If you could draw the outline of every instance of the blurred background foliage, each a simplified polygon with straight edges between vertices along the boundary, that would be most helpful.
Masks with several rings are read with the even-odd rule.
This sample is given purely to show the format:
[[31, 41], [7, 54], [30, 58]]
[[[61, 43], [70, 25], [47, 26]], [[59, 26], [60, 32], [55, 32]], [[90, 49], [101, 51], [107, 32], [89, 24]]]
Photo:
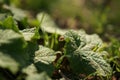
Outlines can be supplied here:
[[43, 12], [42, 11], [49, 13], [52, 17], [56, 23], [59, 27], [64, 28], [82, 29], [86, 30], [87, 33], [98, 33], [102, 38], [103, 36], [105, 40], [109, 40], [109, 36], [116, 37], [119, 39], [120, 39], [120, 29], [119, 31], [120, 22], [119, 24], [120, 18], [120, 10], [119, 12], [120, 6], [120, 0], [9, 0], [3, 0], [8, 4], [13, 5], [23, 9], [30, 10], [33, 15], [35, 15], [39, 12]]
[[120, 18], [120, 0], [0, 0], [0, 4], [5, 3], [9, 5], [24, 9], [24, 10], [28, 10], [31, 11], [32, 16], [34, 16], [35, 17], [38, 12], [44, 12], [42, 11], [49, 13], [56, 23], [60, 28], [69, 28], [78, 29], [82, 29], [86, 30], [87, 33], [97, 33], [107, 41], [108, 39], [109, 41], [109, 36], [116, 37], [119, 39], [120, 39], [120, 29], [119, 31], [120, 22], [119, 24]]
[[[119, 72], [120, 72], [120, 31], [120, 0], [0, 0], [0, 20], [4, 19], [7, 15], [13, 15], [14, 13], [14, 17], [17, 21], [19, 29], [23, 29], [27, 27], [32, 27], [39, 26], [39, 23], [37, 19], [36, 18], [39, 13], [43, 12], [49, 14], [52, 18], [58, 27], [62, 29], [77, 29], [75, 30], [84, 29], [88, 34], [97, 33], [106, 43], [107, 41], [107, 45], [106, 50], [110, 53], [108, 57], [109, 57], [111, 65], [112, 64], [116, 64], [111, 67], [116, 67], [115, 70]], [[116, 57], [117, 55], [117, 59]]]
[[[6, 11], [9, 15], [17, 14], [13, 16], [17, 19], [19, 25], [21, 25], [21, 27], [20, 29], [27, 27], [28, 23], [27, 22], [28, 19], [30, 25], [28, 26], [38, 26], [39, 24], [36, 19], [37, 14], [41, 12], [44, 12], [49, 14], [53, 19], [57, 26], [63, 29], [83, 29], [88, 33], [90, 34], [95, 33], [99, 34], [104, 41], [109, 42], [113, 38], [118, 39], [116, 40], [120, 41], [120, 20], [120, 0], [0, 0], [0, 12], [5, 14], [0, 14], [1, 15], [3, 19], [6, 16]], [[25, 16], [26, 16], [26, 18], [22, 17]], [[13, 13], [9, 12], [12, 11], [12, 12]], [[17, 8], [19, 9], [16, 9]]]

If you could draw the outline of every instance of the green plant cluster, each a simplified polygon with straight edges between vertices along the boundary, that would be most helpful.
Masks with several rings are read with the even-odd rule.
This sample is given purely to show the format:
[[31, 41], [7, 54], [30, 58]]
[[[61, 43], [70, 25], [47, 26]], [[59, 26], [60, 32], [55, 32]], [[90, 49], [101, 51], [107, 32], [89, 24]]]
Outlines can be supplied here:
[[[102, 40], [97, 34], [93, 34], [89, 35], [83, 30], [78, 30], [80, 29], [75, 30], [63, 29], [59, 28], [51, 17], [50, 15], [45, 12], [40, 12], [35, 15], [29, 16], [31, 15], [29, 11], [24, 10], [11, 6], [10, 5], [12, 1], [12, 0], [1, 0], [0, 4], [0, 80], [58, 80], [109, 80], [113, 79], [113, 77], [117, 78], [120, 77], [115, 74], [120, 72], [120, 44], [118, 40], [111, 38], [112, 42], [108, 45], [102, 41]], [[26, 0], [25, 3], [31, 5], [27, 7], [25, 8], [27, 9], [32, 6], [32, 0], [29, 4], [29, 2], [30, 1]], [[46, 6], [46, 1], [39, 0], [42, 2], [37, 2], [42, 4], [43, 2]], [[35, 5], [37, 6], [32, 7], [36, 9], [39, 7], [45, 7], [43, 6]], [[13, 3], [15, 2], [16, 4], [15, 0], [13, 0]], [[45, 8], [47, 11], [48, 7]], [[23, 1], [25, 0], [20, 0]], [[21, 6], [23, 5], [18, 5]], [[50, 7], [51, 5], [48, 6]]]

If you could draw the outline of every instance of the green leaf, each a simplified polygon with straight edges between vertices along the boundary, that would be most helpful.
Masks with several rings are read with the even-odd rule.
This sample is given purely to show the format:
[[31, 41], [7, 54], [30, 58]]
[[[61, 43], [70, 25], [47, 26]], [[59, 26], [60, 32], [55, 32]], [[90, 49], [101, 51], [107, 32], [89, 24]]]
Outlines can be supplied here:
[[40, 46], [39, 45], [39, 50], [35, 52], [35, 56], [34, 61], [37, 62], [39, 61], [46, 64], [51, 64], [56, 58], [56, 54], [53, 50], [46, 47]]
[[37, 74], [37, 69], [33, 63], [27, 66], [28, 67], [23, 68], [22, 72], [27, 74], [28, 76], [31, 75]]
[[39, 48], [38, 44], [34, 43], [36, 42], [31, 42], [29, 41], [26, 49], [26, 53], [27, 53], [29, 57], [28, 64], [34, 63], [35, 51], [37, 51]]
[[13, 58], [12, 59], [10, 55], [4, 54], [2, 54], [4, 53], [0, 51], [0, 67], [5, 68], [11, 70], [11, 72], [16, 73], [17, 72], [19, 67], [19, 63], [17, 63]]
[[64, 47], [69, 48], [65, 50], [69, 52], [65, 52], [68, 53], [70, 52], [70, 54], [72, 50], [73, 51], [79, 48], [79, 49], [84, 50], [90, 51], [91, 50], [99, 51], [100, 47], [101, 49], [102, 42], [103, 41], [99, 38], [100, 37], [95, 34], [91, 35], [87, 35], [84, 31], [80, 30], [81, 31], [76, 31], [70, 30], [72, 31], [68, 31], [64, 36], [65, 39], [67, 43], [65, 44], [68, 45]]
[[26, 41], [30, 41], [34, 40], [35, 43], [36, 41], [36, 40], [40, 38], [39, 29], [40, 28], [28, 28], [30, 29], [25, 29], [20, 31], [23, 35]]
[[45, 73], [47, 72], [42, 72], [38, 73], [38, 71], [34, 64], [32, 64], [27, 67], [23, 69], [23, 72], [27, 74], [26, 80], [51, 80], [47, 74]]
[[[48, 48], [41, 46], [37, 47], [39, 46], [34, 43], [29, 42], [28, 45], [27, 51], [26, 51], [29, 55], [29, 64], [33, 64], [36, 69], [36, 71], [40, 73], [41, 72], [46, 71], [49, 76], [51, 76], [53, 72], [54, 68], [54, 65], [53, 67], [52, 63], [56, 58], [56, 53], [52, 50]], [[28, 66], [29, 68], [29, 65]]]
[[33, 37], [31, 38], [34, 40], [40, 39], [39, 28], [39, 26], [36, 28], [34, 33], [35, 33]]
[[6, 18], [7, 14], [3, 13], [0, 13], [0, 21], [2, 21]]
[[37, 47], [39, 46], [33, 42], [28, 42], [28, 46], [26, 50], [28, 51], [26, 51], [29, 55], [29, 60], [28, 60], [30, 65], [27, 66], [27, 68], [29, 68], [29, 67], [34, 69], [32, 70], [33, 69], [27, 69], [28, 70], [26, 71], [26, 69], [23, 71], [27, 72], [27, 74], [30, 75], [28, 74], [32, 74], [36, 73], [38, 75], [37, 73], [42, 73], [40, 72], [46, 71], [49, 76], [51, 76], [53, 72], [54, 68], [53, 64], [52, 63], [56, 58], [56, 53], [52, 50], [48, 48], [41, 46]]
[[[37, 16], [38, 21], [40, 21], [41, 22], [40, 26], [41, 24], [41, 29], [49, 33], [56, 33], [60, 35], [62, 35], [66, 32], [68, 31], [64, 29], [60, 29], [55, 23], [51, 17], [47, 14], [46, 13], [39, 13]], [[42, 23], [41, 20], [43, 16], [43, 15], [44, 14], [44, 19], [43, 17]]]
[[30, 76], [27, 77], [26, 80], [53, 80], [45, 73], [47, 72], [43, 72], [39, 74], [34, 74]]
[[40, 46], [39, 45], [39, 50], [35, 52], [35, 55], [34, 60], [35, 64], [38, 69], [38, 71], [45, 71], [49, 74], [47, 75], [51, 75], [54, 69], [54, 66], [52, 64], [53, 60], [54, 62], [56, 58], [56, 53], [52, 50], [46, 47]]
[[43, 72], [44, 71], [48, 74], [46, 75], [52, 76], [53, 70], [54, 72], [54, 68], [53, 64], [46, 64], [39, 61], [40, 62], [36, 62], [34, 63], [36, 67], [38, 72]]
[[35, 28], [31, 28], [29, 29], [25, 29], [20, 31], [23, 35], [25, 40], [27, 41], [31, 41], [33, 37], [35, 34]]
[[[83, 73], [84, 75], [84, 73], [89, 74], [94, 73], [94, 72], [98, 74], [96, 75], [105, 76], [111, 75], [111, 69], [110, 65], [106, 62], [100, 54], [92, 51], [86, 51], [76, 50], [76, 52], [75, 50], [73, 54], [75, 54], [71, 56], [73, 57], [70, 57], [70, 60], [74, 62], [70, 62], [74, 64], [70, 65], [76, 69], [73, 69], [77, 72], [80, 71], [79, 73]], [[77, 66], [76, 64], [74, 60], [80, 61], [77, 63]], [[80, 66], [78, 69], [77, 67], [79, 64]], [[75, 67], [76, 65], [76, 68]]]
[[15, 23], [14, 18], [13, 20], [12, 16], [9, 16], [9, 17], [5, 19], [2, 23], [1, 28], [4, 29], [11, 29], [17, 32], [19, 32], [19, 30], [16, 24]]
[[24, 10], [17, 8], [9, 6], [8, 5], [9, 9], [13, 15], [13, 17], [17, 22], [19, 29], [22, 29], [20, 30], [27, 28], [28, 26], [28, 22], [27, 17], [26, 13], [27, 14]]
[[28, 58], [27, 54], [25, 53], [26, 43], [24, 39], [23, 40], [23, 36], [17, 33], [12, 30], [4, 30], [0, 29], [0, 56], [1, 54], [0, 59], [0, 67], [9, 69], [10, 70], [14, 73], [17, 71], [18, 71], [19, 68], [24, 66], [26, 65], [26, 61]]
[[24, 20], [26, 17], [26, 12], [24, 10], [17, 8], [8, 6], [9, 10], [13, 13], [13, 18], [18, 21]]
[[102, 42], [100, 38], [96, 35], [88, 35], [82, 32], [68, 31], [64, 36], [66, 43], [65, 42], [64, 52], [65, 54], [68, 58], [70, 62], [70, 65], [74, 72], [79, 73], [86, 74], [88, 75], [94, 73], [94, 74], [97, 73], [97, 75], [106, 76], [111, 75], [111, 70], [112, 72], [110, 65], [105, 61], [101, 55], [102, 52], [99, 51], [100, 47], [101, 49]]

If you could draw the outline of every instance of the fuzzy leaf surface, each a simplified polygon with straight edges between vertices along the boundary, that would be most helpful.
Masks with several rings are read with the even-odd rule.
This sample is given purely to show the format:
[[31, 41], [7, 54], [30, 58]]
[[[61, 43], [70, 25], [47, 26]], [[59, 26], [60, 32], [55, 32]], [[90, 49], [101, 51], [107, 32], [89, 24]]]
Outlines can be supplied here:
[[34, 61], [37, 62], [39, 61], [44, 63], [47, 64], [51, 64], [56, 58], [56, 54], [53, 50], [46, 47], [40, 46], [39, 45], [39, 50], [35, 52], [35, 56]]
[[36, 51], [35, 54], [34, 60], [35, 64], [36, 68], [37, 66], [38, 71], [46, 71], [48, 75], [51, 75], [54, 69], [54, 66], [52, 64], [53, 60], [54, 62], [56, 58], [56, 54], [52, 49], [46, 48], [48, 47], [39, 46], [39, 50]]
[[23, 35], [26, 41], [31, 41], [31, 40], [35, 34], [35, 28], [30, 28], [32, 29], [25, 29], [20, 31]]
[[111, 74], [111, 69], [110, 65], [106, 62], [100, 54], [103, 52], [99, 52], [100, 47], [101, 49], [102, 42], [100, 38], [96, 35], [88, 35], [84, 33], [72, 31], [68, 31], [64, 36], [65, 41], [66, 41], [65, 45], [64, 50], [65, 55], [67, 56], [70, 62], [72, 69], [77, 73], [83, 73], [81, 74], [85, 73], [87, 75], [94, 73], [97, 73], [97, 75], [106, 76]]

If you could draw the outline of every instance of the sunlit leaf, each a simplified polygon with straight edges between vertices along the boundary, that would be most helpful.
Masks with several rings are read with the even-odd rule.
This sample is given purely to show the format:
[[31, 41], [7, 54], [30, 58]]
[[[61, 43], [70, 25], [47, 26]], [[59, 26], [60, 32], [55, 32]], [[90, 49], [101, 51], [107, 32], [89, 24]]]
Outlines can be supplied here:
[[49, 64], [53, 62], [56, 58], [55, 52], [51, 49], [47, 48], [48, 47], [39, 46], [39, 50], [35, 52], [35, 60], [34, 58], [35, 62], [41, 61], [40, 62], [46, 63], [44, 64]]
[[46, 72], [42, 72], [38, 73], [38, 71], [34, 64], [29, 65], [26, 69], [25, 67], [23, 70], [23, 72], [27, 74], [26, 80], [51, 80], [47, 74]]
[[18, 68], [26, 65], [26, 62], [27, 58], [28, 58], [26, 53], [25, 52], [26, 43], [23, 38], [23, 36], [17, 33], [12, 30], [4, 30], [0, 29], [0, 56], [1, 54], [0, 58], [1, 56], [0, 61], [0, 66], [4, 68], [6, 68], [12, 71], [12, 72], [16, 72], [18, 69]]
[[30, 28], [32, 29], [25, 29], [20, 32], [23, 34], [23, 35], [26, 41], [31, 41], [32, 38], [35, 34], [35, 28]]
[[38, 49], [35, 53], [35, 56], [34, 61], [36, 66], [39, 72], [40, 71], [45, 71], [49, 74], [47, 75], [52, 75], [53, 69], [54, 71], [54, 66], [52, 64], [54, 60], [55, 62], [56, 57], [56, 53], [51, 49], [47, 48], [48, 47], [39, 46], [39, 51]]
[[27, 77], [26, 80], [53, 80], [45, 73], [47, 72], [43, 72], [38, 74], [34, 74], [32, 75]]
[[58, 27], [53, 20], [48, 14], [44, 13], [39, 13], [37, 16], [37, 18], [40, 22], [42, 18], [44, 15], [43, 21], [41, 23], [41, 29], [49, 33], [56, 33], [62, 35], [68, 30], [64, 30], [59, 28]]
[[[101, 39], [96, 35], [89, 35], [85, 34], [85, 33], [81, 35], [82, 34], [74, 31], [68, 31], [64, 36], [66, 42], [65, 47], [64, 54], [65, 52], [65, 54], [68, 58], [70, 62], [72, 69], [77, 73], [87, 74], [88, 75], [94, 73], [94, 74], [97, 73], [97, 75], [106, 76], [111, 75], [111, 69], [110, 65], [106, 62], [100, 54], [101, 53], [103, 52], [99, 52], [99, 48], [101, 48], [101, 46], [100, 46], [102, 43]], [[93, 49], [96, 48], [96, 50]], [[97, 49], [96, 47], [97, 45]]]

